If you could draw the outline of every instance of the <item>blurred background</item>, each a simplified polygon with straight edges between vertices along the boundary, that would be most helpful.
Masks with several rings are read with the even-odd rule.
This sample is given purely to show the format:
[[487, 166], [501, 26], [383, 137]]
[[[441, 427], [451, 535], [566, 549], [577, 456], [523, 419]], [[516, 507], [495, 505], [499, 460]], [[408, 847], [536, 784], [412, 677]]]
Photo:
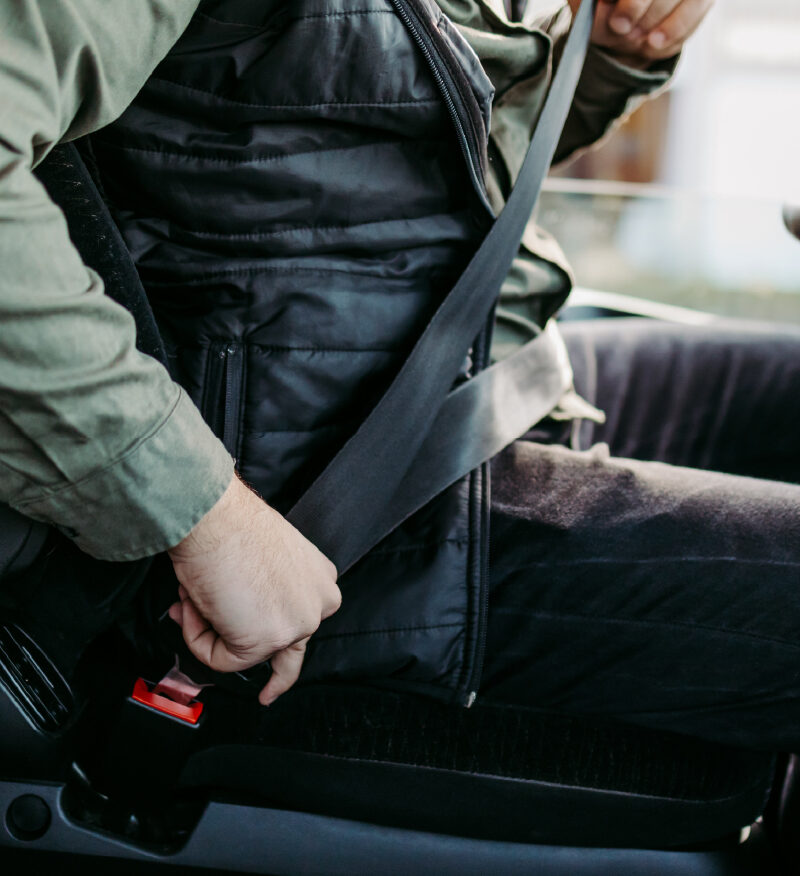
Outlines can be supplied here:
[[724, 314], [800, 322], [800, 243], [789, 235], [782, 222], [781, 207], [785, 201], [800, 205], [800, 0], [720, 0], [687, 45], [671, 89], [643, 105], [600, 146], [553, 172], [539, 206], [539, 223], [555, 234], [572, 262], [578, 285]]

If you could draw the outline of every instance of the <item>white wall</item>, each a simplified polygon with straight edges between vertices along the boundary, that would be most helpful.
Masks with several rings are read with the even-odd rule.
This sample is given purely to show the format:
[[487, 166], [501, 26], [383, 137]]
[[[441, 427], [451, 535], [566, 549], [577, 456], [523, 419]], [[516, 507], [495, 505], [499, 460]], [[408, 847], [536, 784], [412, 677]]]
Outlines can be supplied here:
[[662, 180], [670, 184], [717, 193], [800, 201], [800, 0], [764, 0], [746, 4], [733, 0], [717, 0], [717, 6], [689, 43], [674, 86], [670, 129]]

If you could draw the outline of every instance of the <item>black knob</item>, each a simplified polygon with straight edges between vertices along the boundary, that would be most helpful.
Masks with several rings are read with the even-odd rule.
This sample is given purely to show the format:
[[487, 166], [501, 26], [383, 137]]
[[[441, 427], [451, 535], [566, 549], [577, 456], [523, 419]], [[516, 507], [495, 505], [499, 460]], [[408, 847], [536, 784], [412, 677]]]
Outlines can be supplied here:
[[783, 214], [784, 222], [788, 230], [796, 237], [800, 240], [800, 206], [797, 205], [785, 204], [783, 208]]
[[6, 813], [6, 823], [9, 831], [16, 839], [24, 841], [32, 841], [40, 838], [45, 834], [51, 823], [51, 814], [49, 806], [41, 797], [31, 794], [25, 794], [14, 799], [9, 806]]

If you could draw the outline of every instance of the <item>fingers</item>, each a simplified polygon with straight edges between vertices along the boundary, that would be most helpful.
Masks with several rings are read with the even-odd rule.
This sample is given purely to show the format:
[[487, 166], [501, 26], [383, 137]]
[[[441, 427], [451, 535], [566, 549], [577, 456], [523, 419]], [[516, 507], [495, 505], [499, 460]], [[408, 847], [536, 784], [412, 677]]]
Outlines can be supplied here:
[[179, 625], [182, 626], [182, 605], [180, 601], [178, 601], [170, 606], [168, 610], [168, 614], [171, 619]]
[[[184, 640], [191, 653], [199, 660], [214, 670], [221, 672], [241, 671], [254, 665], [259, 662], [259, 658], [249, 660], [230, 651], [225, 641], [221, 638], [208, 621], [198, 610], [190, 598], [186, 597], [181, 600], [181, 617], [180, 621]], [[172, 618], [172, 608], [169, 614]]]
[[652, 48], [665, 54], [674, 53], [695, 31], [713, 4], [713, 0], [684, 0], [667, 16], [654, 23], [654, 28], [648, 38], [648, 43]]
[[591, 41], [626, 59], [626, 64], [632, 59], [637, 59], [636, 66], [676, 55], [686, 40], [697, 28], [713, 4], [714, 0], [618, 0], [614, 3], [601, 2], [598, 6]]
[[[224, 643], [197, 610], [189, 598], [185, 597], [182, 601], [172, 604], [168, 610], [170, 618], [181, 626], [187, 646], [194, 656], [215, 670], [225, 672], [249, 668], [250, 664], [233, 655], [225, 648]], [[271, 661], [272, 674], [269, 681], [261, 691], [258, 698], [261, 704], [267, 706], [292, 687], [299, 677], [304, 660], [309, 636], [272, 655]], [[231, 661], [230, 668], [225, 668], [225, 661]]]
[[609, 18], [609, 29], [620, 35], [631, 35], [631, 38], [636, 38], [647, 33], [651, 28], [666, 17], [680, 4], [682, 0], [618, 0]]
[[323, 620], [331, 616], [341, 607], [342, 599], [341, 591], [335, 582], [331, 582], [330, 586], [327, 589], [321, 608], [321, 619]]
[[267, 706], [274, 702], [277, 698], [291, 688], [297, 680], [301, 671], [309, 639], [305, 638], [274, 654], [271, 660], [272, 676], [260, 693], [258, 699], [262, 705]]
[[[610, 30], [619, 35], [628, 35], [634, 30], [642, 18], [646, 15], [651, 4], [655, 0], [618, 0], [610, 12], [608, 22]], [[665, 0], [673, 5], [679, 0]]]

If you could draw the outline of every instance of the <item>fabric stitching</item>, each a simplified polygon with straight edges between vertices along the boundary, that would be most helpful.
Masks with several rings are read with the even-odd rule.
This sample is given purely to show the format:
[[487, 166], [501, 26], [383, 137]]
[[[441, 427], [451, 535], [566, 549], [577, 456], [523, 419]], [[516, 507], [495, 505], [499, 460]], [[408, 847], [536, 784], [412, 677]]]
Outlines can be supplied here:
[[103, 139], [92, 140], [97, 146], [121, 151], [160, 155], [173, 158], [196, 160], [228, 166], [240, 166], [264, 164], [311, 155], [325, 155], [341, 152], [358, 150], [382, 145], [415, 147], [420, 144], [436, 144], [441, 141], [431, 138], [422, 138], [413, 140], [402, 139], [378, 141], [289, 153], [279, 153], [243, 159], [227, 158], [202, 154], [196, 151], [181, 152], [176, 150], [134, 146]]
[[[342, 348], [315, 346], [299, 347], [284, 346], [254, 343], [245, 340], [241, 342], [245, 348], [250, 349], [286, 352], [292, 352], [296, 351], [307, 352], [359, 353], [376, 353], [399, 354], [408, 352], [408, 348]], [[213, 338], [209, 344], [196, 343], [180, 345], [172, 350], [171, 356], [177, 356], [179, 350], [188, 350], [201, 351], [208, 350], [212, 344], [226, 341], [227, 339]]]
[[332, 107], [357, 108], [402, 107], [420, 105], [437, 105], [441, 102], [439, 98], [419, 99], [400, 101], [383, 101], [361, 102], [334, 101], [304, 104], [264, 104], [255, 102], [236, 100], [213, 91], [186, 85], [182, 83], [161, 77], [151, 77], [149, 83], [159, 83], [199, 94], [214, 97], [227, 104], [269, 110], [291, 110], [320, 109]]
[[179, 227], [178, 230], [186, 234], [197, 238], [219, 240], [261, 240], [301, 232], [314, 232], [347, 231], [366, 228], [377, 225], [383, 225], [397, 223], [411, 223], [430, 218], [426, 214], [426, 216], [385, 219], [376, 219], [362, 223], [321, 225], [312, 225], [308, 224], [288, 226], [280, 229], [254, 232], [230, 233], [207, 231], [185, 227]]
[[383, 549], [379, 551], [373, 550], [368, 555], [368, 557], [394, 555], [392, 554], [413, 552], [433, 547], [438, 547], [447, 544], [455, 544], [462, 545], [469, 544], [469, 539], [453, 538], [448, 538], [430, 542], [424, 542], [412, 545], [394, 548]]
[[390, 10], [366, 9], [368, 10], [352, 10], [340, 12], [317, 13], [295, 17], [290, 17], [284, 20], [291, 21], [300, 21], [331, 18], [342, 18], [358, 16], [379, 15], [384, 15], [395, 16], [395, 12]]
[[314, 635], [314, 641], [318, 642], [336, 639], [361, 637], [368, 636], [385, 635], [397, 633], [420, 631], [458, 627], [462, 627], [464, 623], [458, 622], [452, 623], [415, 626], [408, 626], [366, 631], [359, 631], [322, 635], [318, 633]]
[[[263, 273], [308, 274], [317, 274], [323, 276], [333, 273], [339, 273], [344, 275], [391, 281], [395, 279], [405, 282], [408, 278], [387, 278], [380, 274], [362, 273], [355, 273], [349, 270], [337, 268], [325, 268], [257, 266], [250, 268], [230, 269], [210, 272], [188, 280], [162, 281], [148, 281], [148, 285], [153, 287], [166, 286], [181, 286], [200, 285], [206, 282], [222, 277], [232, 277]], [[375, 289], [370, 289], [370, 294], [374, 294]], [[419, 291], [410, 288], [411, 293]]]
[[214, 17], [201, 11], [196, 11], [194, 16], [201, 18], [218, 25], [242, 28], [253, 31], [257, 33], [263, 33], [268, 31], [269, 29], [263, 26], [239, 22], [227, 21]]
[[534, 561], [516, 566], [515, 569], [521, 569], [533, 567], [569, 567], [579, 565], [597, 565], [608, 564], [639, 565], [690, 562], [723, 562], [741, 564], [773, 565], [783, 567], [800, 567], [800, 562], [764, 559], [753, 559], [730, 556], [691, 556], [677, 556], [638, 558], [624, 558], [618, 559], [607, 557], [586, 558], [568, 561]]
[[262, 351], [277, 352], [308, 352], [331, 353], [374, 353], [397, 354], [408, 352], [404, 349], [380, 348], [342, 348], [313, 346], [299, 347], [272, 345], [264, 345], [252, 343], [246, 343], [247, 349], [254, 349]]
[[[287, 22], [296, 22], [308, 20], [343, 17], [375, 15], [395, 15], [394, 10], [355, 10], [333, 13], [319, 13], [293, 17], [279, 17], [280, 24]], [[268, 26], [229, 21], [216, 18], [206, 13], [198, 11], [195, 15], [215, 24], [246, 29], [258, 33], [266, 33], [273, 29]]]
[[[399, 354], [406, 353], [407, 349], [375, 348], [337, 348], [312, 346], [302, 347], [298, 347], [271, 345], [264, 345], [246, 342], [243, 344], [248, 350], [253, 349], [259, 351], [286, 353], [299, 352], [358, 354], [364, 353]], [[203, 346], [195, 346], [194, 349], [202, 350], [207, 348]]]
[[313, 435], [326, 430], [337, 429], [342, 429], [356, 421], [352, 417], [350, 420], [329, 424], [325, 424], [320, 426], [301, 429], [275, 429], [253, 430], [245, 430], [242, 437], [248, 440], [256, 440], [260, 438], [272, 435]]
[[795, 698], [790, 695], [776, 696], [774, 691], [762, 692], [746, 696], [735, 696], [735, 691], [733, 699], [727, 699], [704, 706], [700, 705], [694, 705], [683, 707], [673, 707], [662, 709], [628, 709], [623, 712], [619, 712], [617, 716], [622, 720], [624, 716], [643, 715], [660, 715], [665, 714], [673, 716], [679, 714], [699, 715], [717, 712], [721, 708], [726, 708], [732, 705], [736, 707], [759, 705], [765, 703], [773, 704], [777, 702], [791, 701]]
[[531, 616], [546, 619], [573, 619], [582, 621], [603, 622], [622, 624], [631, 624], [643, 626], [663, 626], [684, 629], [695, 629], [764, 641], [790, 648], [800, 650], [800, 642], [794, 642], [753, 632], [713, 626], [705, 624], [655, 619], [611, 617], [596, 615], [584, 615], [574, 612], [551, 612], [526, 609], [526, 606], [510, 606], [504, 605], [495, 607], [494, 611], [501, 614], [516, 614], [523, 612]]

